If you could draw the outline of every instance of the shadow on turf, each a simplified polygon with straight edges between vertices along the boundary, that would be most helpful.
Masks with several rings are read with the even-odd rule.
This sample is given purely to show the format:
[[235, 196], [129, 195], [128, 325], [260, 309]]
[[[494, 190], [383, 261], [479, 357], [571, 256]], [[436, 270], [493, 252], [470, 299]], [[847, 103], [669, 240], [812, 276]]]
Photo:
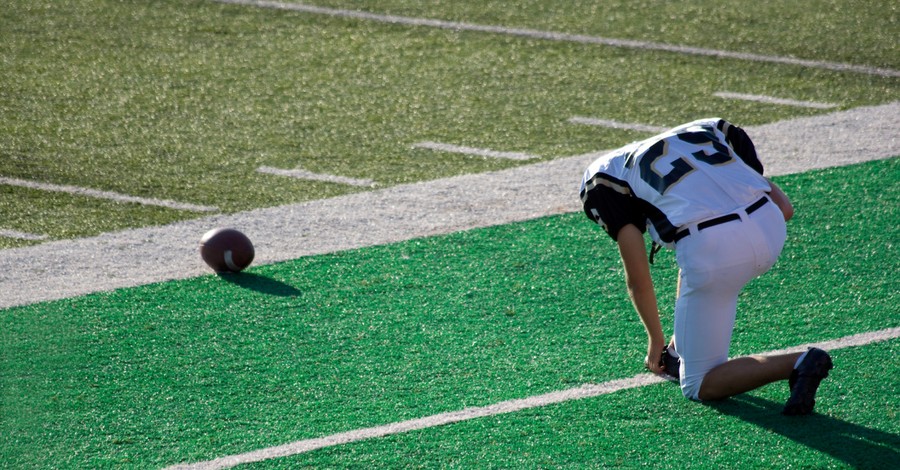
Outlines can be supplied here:
[[296, 297], [302, 295], [302, 291], [290, 285], [277, 280], [256, 274], [244, 272], [238, 273], [219, 273], [218, 275], [221, 279], [240, 287], [252, 290], [264, 294], [285, 297]]
[[808, 447], [830, 455], [854, 468], [894, 468], [900, 460], [900, 436], [869, 428], [817, 413], [806, 416], [785, 416], [781, 414], [783, 404], [747, 395], [741, 395], [722, 402], [710, 403], [709, 406], [724, 414], [735, 417], [786, 437]]

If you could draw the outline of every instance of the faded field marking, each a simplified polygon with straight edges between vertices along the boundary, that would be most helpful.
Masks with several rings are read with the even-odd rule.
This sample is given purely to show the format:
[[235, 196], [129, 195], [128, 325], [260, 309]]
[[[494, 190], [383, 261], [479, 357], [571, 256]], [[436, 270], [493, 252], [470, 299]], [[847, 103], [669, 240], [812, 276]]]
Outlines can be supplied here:
[[415, 148], [420, 148], [438, 151], [470, 155], [491, 158], [496, 158], [516, 160], [531, 160], [541, 158], [538, 156], [517, 152], [504, 152], [487, 149], [470, 147], [436, 142], [421, 142], [412, 145]]
[[371, 187], [376, 185], [376, 181], [369, 179], [360, 179], [336, 175], [315, 173], [301, 169], [282, 169], [265, 166], [257, 168], [257, 172], [274, 175], [306, 180], [343, 184], [352, 186]]
[[731, 99], [749, 101], [772, 104], [819, 109], [831, 109], [837, 107], [838, 104], [795, 100], [780, 98], [762, 95], [746, 94], [730, 92], [715, 92], [714, 96], [725, 99]]
[[568, 120], [571, 123], [619, 129], [658, 133], [671, 129], [668, 127], [656, 126], [637, 123], [624, 123], [612, 120], [584, 117], [573, 117]]
[[260, 7], [374, 21], [386, 23], [429, 27], [461, 31], [469, 31], [510, 35], [537, 39], [602, 45], [625, 48], [671, 52], [682, 54], [714, 57], [749, 61], [774, 63], [844, 72], [850, 72], [889, 77], [900, 77], [900, 71], [891, 69], [835, 62], [798, 59], [794, 58], [728, 51], [644, 41], [630, 40], [520, 28], [514, 28], [430, 19], [371, 13], [360, 11], [321, 7], [301, 4], [259, 0], [213, 0], [221, 3]]
[[120, 202], [162, 207], [179, 210], [198, 212], [217, 212], [219, 209], [215, 207], [190, 204], [174, 201], [149, 198], [136, 197], [108, 191], [104, 191], [67, 185], [61, 185], [37, 182], [5, 177], [0, 177], [0, 184], [5, 185], [22, 187], [44, 191], [59, 192], [82, 196], [104, 199]]
[[[198, 463], [175, 465], [169, 469], [222, 469], [244, 464], [301, 454], [318, 449], [455, 423], [473, 419], [509, 413], [556, 404], [568, 401], [594, 397], [619, 391], [665, 382], [666, 380], [653, 374], [645, 373], [630, 378], [615, 380], [598, 384], [586, 384], [570, 389], [519, 399], [510, 400], [486, 406], [469, 408], [458, 411], [443, 413], [421, 418], [340, 433], [318, 438], [301, 440], [286, 444]], [[900, 328], [890, 328], [884, 330], [848, 336], [834, 340], [808, 344], [781, 350], [764, 353], [768, 355], [802, 351], [811, 345], [828, 350], [833, 350], [870, 344], [900, 337]]]
[[[153, 226], [5, 250], [0, 258], [0, 309], [104, 291], [208, 274], [208, 267], [197, 259], [196, 245], [185, 240], [196, 240], [213, 226], [252, 227], [251, 237], [258, 246], [256, 266], [309, 256], [385, 244], [583, 210], [576, 193], [584, 168], [607, 151], [600, 150], [501, 170], [398, 185], [378, 190], [231, 214], [187, 220], [163, 226]], [[771, 177], [888, 158], [900, 155], [900, 139], [892, 138], [884, 129], [900, 129], [900, 102], [879, 105], [746, 127]], [[364, 216], [348, 215], [348, 208], [364, 208]], [[89, 266], [82, 261], [91, 258]]]
[[0, 237], [21, 239], [24, 240], [36, 241], [47, 240], [49, 237], [45, 235], [35, 234], [24, 232], [8, 229], [0, 229]]

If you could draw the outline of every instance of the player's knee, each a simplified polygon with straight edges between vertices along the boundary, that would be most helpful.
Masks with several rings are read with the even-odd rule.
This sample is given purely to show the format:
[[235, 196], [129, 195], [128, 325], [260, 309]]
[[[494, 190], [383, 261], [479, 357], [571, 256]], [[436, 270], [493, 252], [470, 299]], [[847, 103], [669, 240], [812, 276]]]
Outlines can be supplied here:
[[696, 401], [700, 401], [699, 396], [701, 386], [703, 377], [689, 376], [687, 377], [681, 377], [680, 384], [681, 390], [685, 398]]

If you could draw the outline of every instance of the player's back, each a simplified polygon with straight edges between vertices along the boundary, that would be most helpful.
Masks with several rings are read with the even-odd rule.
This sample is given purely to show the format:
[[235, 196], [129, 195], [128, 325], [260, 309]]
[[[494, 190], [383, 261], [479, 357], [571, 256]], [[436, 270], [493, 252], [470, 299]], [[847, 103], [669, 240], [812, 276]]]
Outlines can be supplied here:
[[765, 178], [741, 159], [726, 139], [725, 135], [716, 125], [720, 119], [707, 119], [687, 124], [639, 143], [634, 148], [625, 158], [623, 175], [637, 197], [647, 202], [664, 213], [670, 222], [677, 227], [700, 221], [738, 210], [753, 202], [771, 188]]

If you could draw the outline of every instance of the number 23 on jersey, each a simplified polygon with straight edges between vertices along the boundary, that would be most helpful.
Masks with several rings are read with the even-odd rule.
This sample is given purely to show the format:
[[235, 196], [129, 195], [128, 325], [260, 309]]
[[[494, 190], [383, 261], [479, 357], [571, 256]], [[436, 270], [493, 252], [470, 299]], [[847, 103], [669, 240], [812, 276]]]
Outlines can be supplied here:
[[[729, 163], [734, 160], [727, 146], [721, 143], [711, 131], [696, 131], [692, 132], [680, 133], [657, 142], [640, 155], [633, 153], [626, 159], [626, 168], [633, 168], [637, 159], [641, 179], [661, 194], [663, 194], [689, 174], [696, 170], [696, 162], [712, 165], [720, 165]], [[710, 146], [707, 148], [703, 148], [691, 153], [693, 160], [680, 156], [671, 162], [672, 169], [667, 173], [663, 174], [655, 166], [656, 161], [669, 154], [670, 139], [676, 139], [698, 147]]]

